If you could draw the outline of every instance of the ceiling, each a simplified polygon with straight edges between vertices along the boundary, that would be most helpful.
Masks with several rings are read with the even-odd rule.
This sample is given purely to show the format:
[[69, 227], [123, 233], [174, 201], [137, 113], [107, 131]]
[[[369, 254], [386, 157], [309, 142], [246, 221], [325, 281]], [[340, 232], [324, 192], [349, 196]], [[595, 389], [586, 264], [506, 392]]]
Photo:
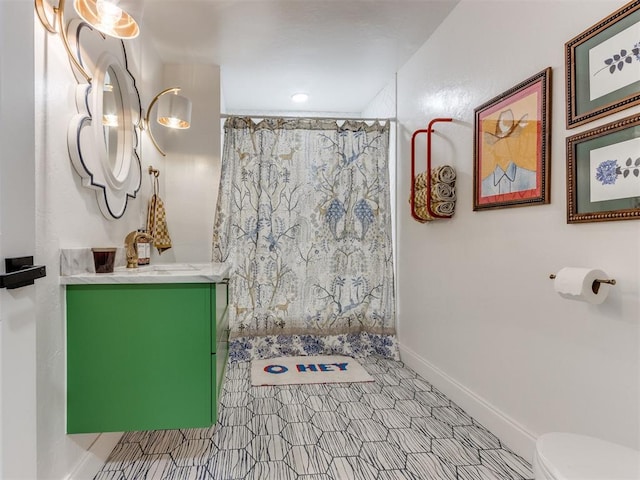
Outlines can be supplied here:
[[[162, 60], [167, 63], [203, 63], [220, 65], [225, 111], [230, 112], [288, 112], [292, 111], [358, 113], [393, 79], [395, 73], [429, 37], [459, 0], [146, 0], [142, 28], [146, 35], [150, 35]], [[309, 100], [304, 104], [294, 104], [289, 97], [296, 92], [309, 93]]]

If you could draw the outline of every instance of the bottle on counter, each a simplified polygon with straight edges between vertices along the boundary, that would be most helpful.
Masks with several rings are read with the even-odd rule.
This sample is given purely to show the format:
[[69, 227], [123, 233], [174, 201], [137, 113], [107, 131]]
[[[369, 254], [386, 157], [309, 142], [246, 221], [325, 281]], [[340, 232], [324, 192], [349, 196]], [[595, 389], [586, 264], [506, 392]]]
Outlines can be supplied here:
[[[145, 265], [149, 265], [150, 261], [151, 249], [151, 242], [146, 238], [141, 236], [137, 239], [136, 243], [136, 247], [138, 256], [138, 265], [141, 266]], [[143, 233], [147, 233], [145, 229], [138, 229], [138, 232]]]

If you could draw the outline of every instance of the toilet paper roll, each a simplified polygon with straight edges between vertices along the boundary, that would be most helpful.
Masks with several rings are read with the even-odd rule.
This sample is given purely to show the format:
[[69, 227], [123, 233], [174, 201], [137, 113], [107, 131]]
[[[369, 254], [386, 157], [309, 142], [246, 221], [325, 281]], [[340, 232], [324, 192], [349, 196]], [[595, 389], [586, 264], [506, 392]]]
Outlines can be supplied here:
[[557, 293], [564, 298], [574, 300], [585, 301], [594, 304], [601, 304], [608, 296], [610, 284], [598, 283], [598, 287], [594, 289], [594, 283], [599, 279], [607, 279], [608, 277], [602, 270], [576, 267], [565, 267], [558, 272], [554, 281], [554, 288]]

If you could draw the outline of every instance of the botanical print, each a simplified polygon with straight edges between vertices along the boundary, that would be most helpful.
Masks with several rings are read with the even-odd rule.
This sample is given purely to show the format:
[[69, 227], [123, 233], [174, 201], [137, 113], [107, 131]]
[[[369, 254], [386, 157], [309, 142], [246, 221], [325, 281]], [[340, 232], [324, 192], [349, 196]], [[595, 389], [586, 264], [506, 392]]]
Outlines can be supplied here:
[[589, 50], [589, 67], [590, 79], [589, 83], [590, 101], [638, 81], [640, 77], [640, 21]]
[[596, 149], [590, 151], [590, 200], [593, 202], [627, 198], [640, 197], [640, 137]]
[[222, 173], [213, 246], [214, 261], [230, 262], [230, 357], [236, 361], [285, 355], [340, 354], [359, 356], [375, 353], [397, 359], [391, 241], [388, 160], [389, 125], [346, 122], [340, 126], [334, 121], [266, 119], [257, 124], [249, 119], [231, 118], [226, 122]]
[[482, 113], [480, 117], [481, 126], [480, 174], [481, 178], [479, 203], [483, 203], [539, 196], [541, 187], [538, 179], [539, 165], [541, 158], [538, 142], [540, 127], [540, 94], [541, 84], [537, 83]]

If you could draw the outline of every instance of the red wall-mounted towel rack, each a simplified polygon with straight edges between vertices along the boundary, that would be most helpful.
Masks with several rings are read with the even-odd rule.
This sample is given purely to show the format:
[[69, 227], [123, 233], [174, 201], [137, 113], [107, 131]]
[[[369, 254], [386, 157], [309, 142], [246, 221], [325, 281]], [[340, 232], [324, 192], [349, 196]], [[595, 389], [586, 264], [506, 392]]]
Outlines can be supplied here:
[[413, 218], [420, 222], [426, 222], [427, 220], [417, 215], [415, 203], [415, 181], [416, 177], [415, 168], [415, 141], [418, 134], [427, 133], [426, 169], [426, 187], [428, 191], [426, 198], [426, 203], [427, 211], [433, 218], [450, 218], [450, 217], [437, 214], [432, 210], [431, 205], [431, 135], [434, 131], [432, 127], [436, 122], [451, 122], [453, 118], [435, 118], [429, 122], [427, 129], [416, 130], [412, 136], [411, 147], [411, 194], [410, 198], [411, 210], [411, 214]]

